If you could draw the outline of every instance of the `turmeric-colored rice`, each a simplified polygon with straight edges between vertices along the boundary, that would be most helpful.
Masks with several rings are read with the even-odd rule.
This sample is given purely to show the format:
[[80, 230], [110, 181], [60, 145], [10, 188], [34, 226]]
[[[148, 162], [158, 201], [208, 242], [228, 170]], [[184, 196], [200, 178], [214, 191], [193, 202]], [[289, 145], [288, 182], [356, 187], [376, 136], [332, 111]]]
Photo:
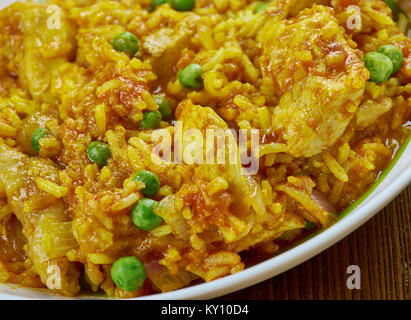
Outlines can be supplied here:
[[[251, 251], [262, 257], [272, 256], [280, 248], [307, 234], [307, 227], [328, 228], [336, 219], [339, 213], [362, 195], [375, 181], [410, 134], [411, 124], [411, 40], [408, 36], [407, 17], [400, 15], [395, 22], [390, 8], [382, 0], [272, 0], [265, 11], [255, 10], [263, 2], [250, 0], [196, 0], [192, 11], [177, 11], [168, 2], [152, 9], [150, 0], [50, 0], [17, 2], [0, 11], [0, 281], [30, 287], [46, 287], [68, 297], [84, 291], [101, 291], [110, 296], [126, 298], [179, 289], [197, 280], [210, 281], [243, 270], [249, 262], [242, 253]], [[169, 162], [152, 156], [157, 133], [179, 133], [178, 121], [184, 134], [194, 128], [205, 134], [208, 129], [259, 130], [259, 139], [254, 151], [250, 133], [245, 145], [246, 152], [258, 151], [258, 171], [247, 176], [240, 164], [228, 162], [212, 164], [193, 162]], [[132, 178], [139, 170], [149, 170], [159, 177], [160, 189], [153, 198], [157, 203], [155, 211], [164, 221], [148, 232], [134, 226], [130, 213], [143, 197], [144, 184]], [[401, 50], [404, 59], [400, 70], [383, 83], [372, 82], [362, 60], [365, 53], [377, 51], [384, 44], [392, 44]], [[110, 272], [113, 261], [126, 256], [136, 257], [142, 262], [147, 279], [136, 291], [124, 291], [113, 282]], [[157, 130], [141, 128], [145, 112], [159, 109], [154, 95], [165, 97], [171, 106], [172, 117], [161, 121]], [[133, 56], [115, 49], [110, 41], [125, 30], [139, 39], [139, 51]], [[179, 79], [180, 72], [194, 62], [202, 67], [201, 87], [195, 90], [186, 89]], [[111, 154], [106, 165], [100, 166], [87, 156], [87, 146], [94, 141], [107, 142]], [[45, 128], [48, 134], [38, 140], [38, 153], [32, 147], [32, 137], [37, 128]], [[360, 24], [353, 30], [346, 22], [353, 19], [353, 5], [360, 9]], [[49, 281], [57, 275], [61, 283]], [[232, 158], [238, 159], [240, 150]]]

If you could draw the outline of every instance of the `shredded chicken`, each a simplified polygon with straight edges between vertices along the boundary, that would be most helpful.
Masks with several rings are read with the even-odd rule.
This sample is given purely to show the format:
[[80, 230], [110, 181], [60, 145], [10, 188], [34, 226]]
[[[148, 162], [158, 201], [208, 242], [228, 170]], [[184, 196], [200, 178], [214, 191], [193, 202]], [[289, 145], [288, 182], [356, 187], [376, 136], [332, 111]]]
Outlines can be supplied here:
[[311, 9], [303, 10], [296, 19], [286, 20], [272, 19], [261, 32], [265, 34], [263, 43], [264, 53], [260, 60], [265, 84], [276, 94], [280, 97], [279, 105], [274, 108], [272, 119], [272, 128], [277, 138], [287, 145], [287, 152], [296, 157], [307, 157], [317, 154], [334, 143], [342, 134], [355, 113], [363, 95], [365, 83], [369, 75], [362, 62], [359, 51], [354, 50], [345, 37], [343, 29], [339, 26], [337, 20], [333, 17], [331, 8], [316, 5]]

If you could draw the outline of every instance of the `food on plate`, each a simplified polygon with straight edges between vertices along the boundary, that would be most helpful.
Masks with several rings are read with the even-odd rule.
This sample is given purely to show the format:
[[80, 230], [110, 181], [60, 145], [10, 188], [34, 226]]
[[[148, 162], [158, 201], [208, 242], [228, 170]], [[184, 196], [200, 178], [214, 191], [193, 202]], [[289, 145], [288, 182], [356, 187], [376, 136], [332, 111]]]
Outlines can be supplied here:
[[203, 281], [207, 282], [242, 271], [245, 267], [268, 258], [313, 231], [330, 227], [342, 212], [369, 189], [409, 137], [411, 126], [411, 43], [408, 17], [395, 1], [375, 0], [275, 0], [266, 2], [247, 0], [50, 0], [16, 2], [0, 11], [0, 282], [36, 288], [46, 288], [67, 297], [95, 292], [122, 299], [175, 290]]

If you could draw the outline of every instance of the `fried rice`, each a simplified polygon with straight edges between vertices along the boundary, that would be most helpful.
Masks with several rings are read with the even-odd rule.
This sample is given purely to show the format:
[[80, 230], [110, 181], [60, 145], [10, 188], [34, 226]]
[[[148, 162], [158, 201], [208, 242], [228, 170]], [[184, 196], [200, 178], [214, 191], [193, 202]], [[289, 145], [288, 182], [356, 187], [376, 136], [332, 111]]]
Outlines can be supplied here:
[[[266, 258], [309, 232], [307, 224], [318, 229], [330, 227], [341, 212], [367, 191], [390, 162], [411, 132], [411, 47], [406, 17], [394, 18], [390, 8], [381, 0], [273, 0], [264, 12], [255, 12], [261, 2], [248, 0], [196, 0], [192, 11], [176, 11], [168, 2], [152, 10], [150, 0], [50, 0], [45, 3], [16, 2], [0, 12], [0, 282], [38, 288], [46, 287], [65, 296], [74, 296], [85, 290], [125, 298], [175, 290], [200, 281], [209, 281], [242, 271], [250, 262], [248, 253]], [[174, 134], [176, 121], [182, 121], [184, 132], [194, 127], [205, 133], [209, 128], [259, 129], [258, 173], [245, 176], [239, 164], [170, 163], [152, 160], [154, 130], [139, 127], [145, 112], [159, 109], [153, 94], [167, 97], [174, 117], [160, 122], [160, 129]], [[154, 198], [158, 203], [155, 210], [164, 222], [148, 232], [133, 225], [130, 212], [142, 197], [144, 185], [133, 180], [134, 173], [146, 169], [159, 176], [161, 187]], [[402, 68], [383, 83], [372, 82], [361, 58], [387, 44], [392, 44], [401, 50], [404, 60]], [[116, 286], [110, 273], [112, 265], [118, 258], [134, 256], [142, 262], [147, 279], [137, 291], [126, 291]], [[192, 63], [202, 66], [202, 88], [188, 91], [179, 80], [179, 72]], [[134, 56], [115, 50], [110, 41], [125, 30], [139, 38], [140, 49]], [[108, 143], [112, 155], [104, 167], [91, 162], [86, 149], [93, 140]], [[50, 29], [48, 25], [51, 5], [59, 5], [59, 28]], [[354, 5], [360, 9], [360, 25], [352, 30], [347, 24], [353, 13], [348, 7]], [[31, 145], [33, 134], [40, 126], [50, 133], [39, 140], [39, 153]], [[58, 270], [60, 287], [50, 280]]]

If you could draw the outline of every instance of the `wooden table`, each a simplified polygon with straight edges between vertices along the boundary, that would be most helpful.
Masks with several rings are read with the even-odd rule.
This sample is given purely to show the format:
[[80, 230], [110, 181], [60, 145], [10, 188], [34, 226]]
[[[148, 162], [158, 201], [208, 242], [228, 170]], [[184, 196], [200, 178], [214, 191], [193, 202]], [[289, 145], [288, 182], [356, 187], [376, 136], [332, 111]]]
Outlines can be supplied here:
[[[262, 283], [232, 294], [219, 298], [223, 299], [274, 299], [278, 300], [289, 299], [411, 299], [411, 185], [383, 210], [361, 227], [329, 249], [304, 263], [284, 273]], [[349, 265], [358, 265], [361, 270], [361, 289], [348, 290], [346, 282], [349, 276], [346, 272]]]

